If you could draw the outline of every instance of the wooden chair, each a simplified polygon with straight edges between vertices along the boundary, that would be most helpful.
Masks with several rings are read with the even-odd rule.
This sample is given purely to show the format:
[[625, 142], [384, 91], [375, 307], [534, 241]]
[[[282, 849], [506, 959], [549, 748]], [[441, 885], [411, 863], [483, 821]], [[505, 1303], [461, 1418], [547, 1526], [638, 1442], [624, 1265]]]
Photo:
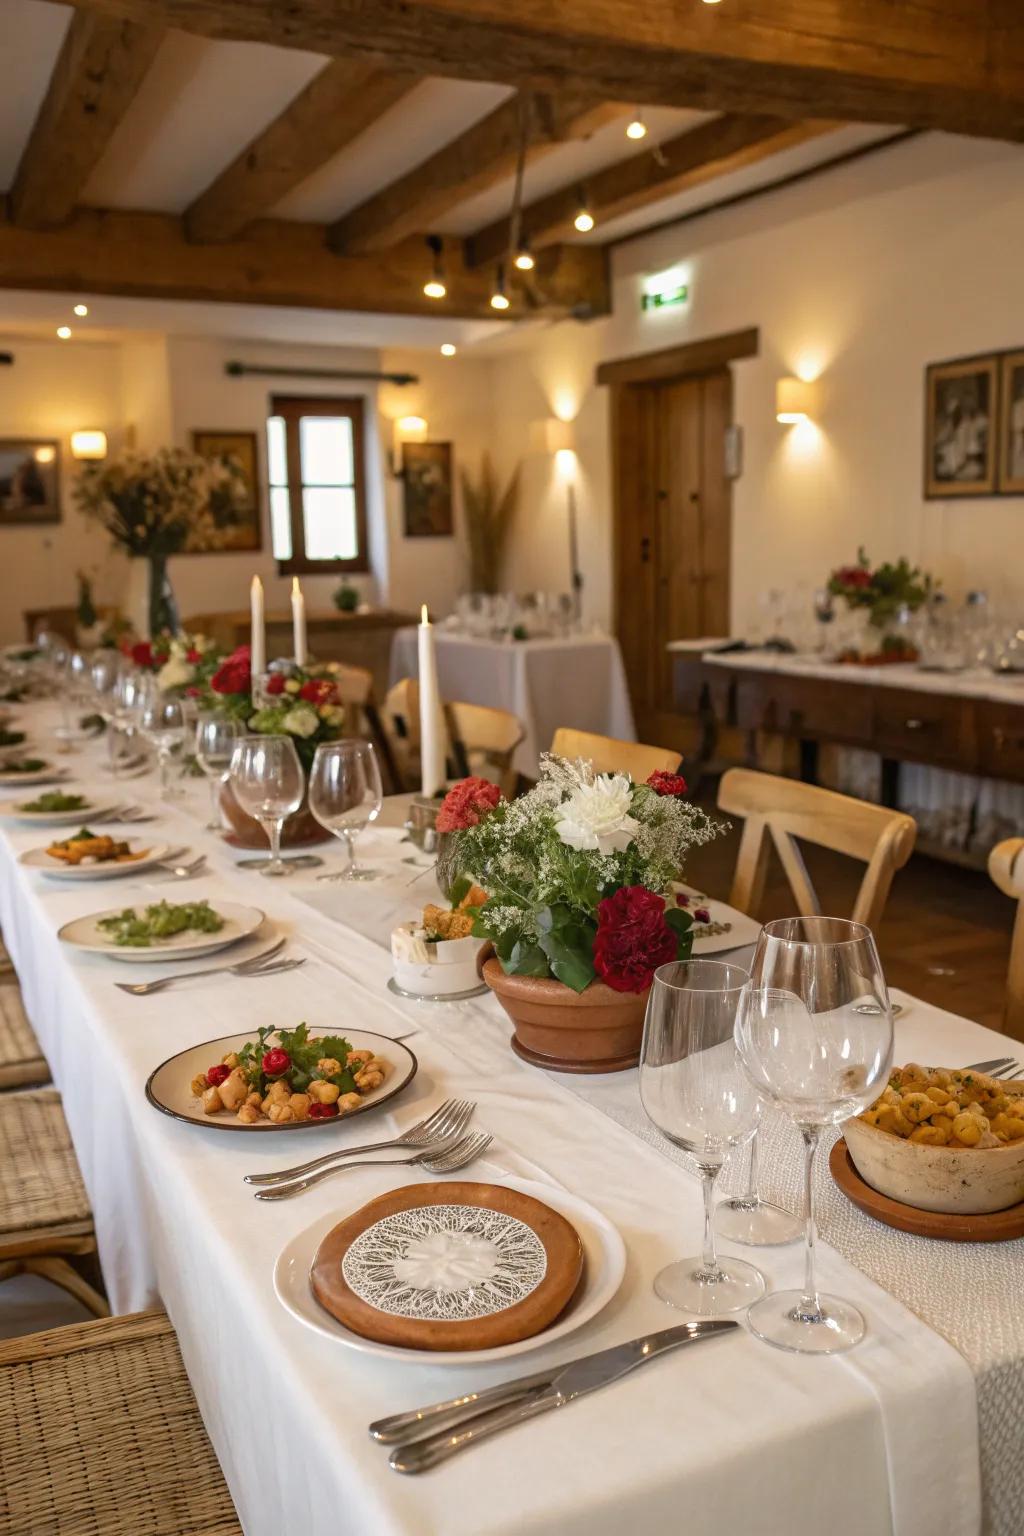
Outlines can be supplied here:
[[880, 920], [895, 872], [908, 861], [916, 838], [916, 823], [909, 815], [801, 782], [738, 767], [725, 772], [719, 786], [718, 807], [745, 820], [729, 903], [755, 917], [762, 903], [771, 845], [776, 849], [801, 916], [821, 915], [821, 907], [796, 841], [797, 837], [865, 862], [867, 866], [853, 906], [852, 919], [873, 928]]
[[48, 1082], [51, 1074], [47, 1063], [26, 1015], [17, 981], [12, 974], [12, 978], [0, 978], [0, 1090], [33, 1086]]
[[242, 1528], [194, 1398], [171, 1323], [163, 1312], [153, 1311], [58, 1328], [0, 1341], [0, 1461], [3, 1467], [3, 1498], [0, 1502], [1, 1536], [141, 1536], [242, 1536]]
[[990, 852], [988, 862], [989, 875], [1002, 892], [1018, 902], [1011, 946], [1004, 1014], [1004, 1031], [1015, 1040], [1024, 1041], [1024, 838], [1011, 838], [998, 843]]
[[[514, 753], [525, 736], [525, 729], [516, 716], [507, 711], [465, 702], [449, 702], [444, 705], [450, 764], [456, 776], [477, 774], [498, 783], [507, 797], [515, 794], [519, 775], [513, 766]], [[420, 742], [418, 681], [406, 678], [394, 685], [388, 692], [384, 711], [391, 728], [393, 749], [407, 786], [414, 787], [419, 781], [419, 752]]]
[[345, 736], [362, 736], [372, 741], [380, 757], [385, 794], [396, 793], [402, 788], [402, 781], [393, 753], [391, 743], [375, 701], [373, 675], [368, 669], [341, 664], [335, 678], [335, 684], [346, 713]]
[[69, 1292], [97, 1317], [108, 1316], [109, 1309], [102, 1295], [70, 1264], [69, 1259], [95, 1256], [97, 1249], [92, 1215], [57, 1090], [46, 1089], [0, 1094], [0, 1281], [24, 1272], [36, 1274]]
[[629, 774], [635, 783], [643, 783], [655, 771], [677, 772], [680, 762], [680, 755], [677, 751], [625, 741], [568, 728], [557, 728], [550, 748], [554, 754], [571, 759], [583, 758], [591, 761], [596, 772]]

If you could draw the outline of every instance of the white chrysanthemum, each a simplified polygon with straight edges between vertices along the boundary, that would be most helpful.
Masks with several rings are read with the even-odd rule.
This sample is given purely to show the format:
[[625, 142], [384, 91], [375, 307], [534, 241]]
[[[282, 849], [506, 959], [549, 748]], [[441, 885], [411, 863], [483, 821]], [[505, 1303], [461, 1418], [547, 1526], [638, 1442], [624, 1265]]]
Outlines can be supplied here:
[[319, 724], [319, 717], [313, 708], [305, 704], [301, 704], [289, 710], [282, 719], [282, 728], [290, 734], [305, 738], [312, 736], [317, 731]]
[[555, 829], [561, 842], [578, 851], [595, 850], [605, 855], [626, 850], [638, 828], [638, 823], [631, 814], [632, 783], [627, 775], [611, 775], [597, 778], [592, 784], [578, 784], [558, 811]]

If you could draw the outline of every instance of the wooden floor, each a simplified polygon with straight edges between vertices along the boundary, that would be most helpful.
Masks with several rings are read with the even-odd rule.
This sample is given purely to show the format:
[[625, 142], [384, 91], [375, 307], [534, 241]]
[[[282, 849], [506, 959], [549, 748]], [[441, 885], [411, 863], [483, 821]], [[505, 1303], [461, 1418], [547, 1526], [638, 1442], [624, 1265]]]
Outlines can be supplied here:
[[[895, 879], [878, 939], [887, 982], [934, 1004], [1000, 1030], [1014, 906], [984, 875], [916, 854]], [[848, 916], [863, 866], [826, 850], [804, 847], [806, 861], [825, 913]], [[724, 837], [694, 853], [687, 864], [686, 879], [712, 895], [725, 896], [730, 885], [740, 831], [738, 824]], [[754, 915], [764, 920], [792, 914], [796, 910], [780, 865], [774, 864], [762, 911]], [[709, 797], [700, 797], [707, 810], [714, 811], [712, 786]]]

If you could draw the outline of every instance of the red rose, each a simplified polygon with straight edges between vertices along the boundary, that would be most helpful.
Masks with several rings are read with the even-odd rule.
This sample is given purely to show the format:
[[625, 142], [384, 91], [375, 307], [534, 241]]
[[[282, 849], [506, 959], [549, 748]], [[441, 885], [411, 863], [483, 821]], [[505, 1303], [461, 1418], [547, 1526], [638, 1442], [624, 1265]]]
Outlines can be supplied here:
[[239, 648], [224, 660], [211, 679], [210, 685], [212, 690], [221, 694], [245, 694], [251, 692], [250, 648], [246, 645]]
[[273, 673], [267, 678], [266, 691], [269, 695], [278, 695], [283, 692], [285, 684], [285, 678], [283, 674], [279, 673]]
[[871, 585], [873, 577], [870, 571], [860, 565], [839, 568], [835, 574], [835, 578], [842, 586], [857, 588], [865, 588]]
[[437, 815], [436, 828], [439, 833], [446, 833], [465, 829], [477, 825], [483, 816], [495, 808], [501, 798], [501, 791], [498, 785], [479, 777], [471, 776], [453, 786], [444, 799]]
[[227, 1065], [219, 1064], [209, 1068], [206, 1073], [206, 1077], [208, 1085], [213, 1086], [218, 1086], [227, 1079], [231, 1070]]
[[265, 1053], [262, 1059], [262, 1070], [268, 1077], [279, 1077], [291, 1068], [291, 1059], [287, 1051], [279, 1047], [271, 1049]]
[[194, 686], [190, 686], [185, 689], [186, 696], [194, 698], [200, 696], [200, 689]]
[[152, 646], [149, 641], [135, 643], [131, 648], [131, 659], [136, 666], [141, 668], [152, 669], [154, 665], [154, 660]]
[[326, 1103], [314, 1102], [309, 1106], [308, 1113], [308, 1118], [330, 1118], [338, 1115], [339, 1111], [337, 1103]]
[[594, 961], [596, 973], [613, 991], [641, 993], [651, 986], [655, 969], [676, 959], [679, 940], [664, 919], [665, 902], [662, 897], [642, 886], [622, 887], [614, 895], [601, 901], [598, 907], [598, 930], [594, 946]]
[[334, 685], [326, 679], [308, 679], [301, 687], [299, 691], [299, 697], [303, 700], [318, 706], [333, 702], [336, 697]]
[[646, 781], [647, 785], [653, 789], [660, 796], [672, 797], [686, 795], [688, 787], [685, 778], [678, 774], [673, 774], [663, 770], [657, 770], [650, 775]]
[[186, 653], [186, 660], [191, 664], [197, 663], [200, 659], [200, 652], [194, 647], [190, 647]]

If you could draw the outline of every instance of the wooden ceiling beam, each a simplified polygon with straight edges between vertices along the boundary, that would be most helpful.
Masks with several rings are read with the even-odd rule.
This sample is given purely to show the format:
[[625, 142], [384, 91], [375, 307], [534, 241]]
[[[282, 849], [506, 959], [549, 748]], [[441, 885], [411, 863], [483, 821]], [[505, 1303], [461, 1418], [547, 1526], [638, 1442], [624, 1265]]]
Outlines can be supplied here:
[[412, 234], [429, 232], [453, 208], [513, 175], [526, 115], [527, 163], [535, 161], [560, 143], [588, 136], [594, 129], [626, 112], [626, 107], [569, 97], [557, 102], [548, 96], [528, 95], [512, 97], [431, 156], [331, 225], [329, 242], [340, 253], [361, 254], [384, 250]]
[[[595, 99], [681, 106], [713, 111], [887, 123], [1024, 141], [1024, 11], [1017, 0], [920, 0], [910, 5], [880, 0], [751, 0], [719, 7], [660, 0], [624, 7], [621, 0], [372, 0], [184, 0], [158, 0], [159, 14], [170, 24], [210, 36], [250, 40], [368, 58], [385, 67], [509, 83], [535, 91], [585, 91]], [[133, 20], [153, 13], [153, 0], [75, 0]]]
[[[572, 234], [573, 222], [582, 198], [598, 225], [703, 184], [716, 177], [756, 164], [768, 157], [835, 130], [835, 125], [828, 122], [793, 123], [783, 119], [726, 114], [689, 130], [660, 145], [636, 151], [615, 164], [575, 181], [523, 208], [520, 233], [534, 251]], [[505, 257], [510, 237], [509, 220], [502, 219], [472, 235], [467, 243], [467, 258], [471, 266], [490, 264]]]
[[184, 216], [187, 238], [199, 242], [229, 241], [267, 213], [293, 189], [333, 157], [420, 83], [418, 75], [384, 71], [357, 59], [339, 58], [328, 63], [257, 138], [252, 141], [188, 208]]
[[141, 85], [165, 33], [161, 25], [80, 11], [73, 15], [10, 191], [9, 204], [13, 220], [33, 229], [56, 226], [70, 215], [85, 185]]
[[328, 249], [324, 225], [270, 220], [257, 222], [244, 238], [202, 247], [185, 240], [180, 219], [166, 214], [79, 209], [68, 223], [50, 231], [29, 230], [0, 216], [0, 288], [104, 294], [132, 297], [260, 304], [452, 318], [521, 319], [526, 315], [607, 314], [611, 305], [606, 253], [598, 247], [550, 248], [539, 262], [533, 292], [540, 306], [529, 309], [514, 292], [512, 307], [501, 317], [489, 305], [489, 275], [465, 268], [460, 240], [445, 242], [447, 299], [434, 302], [423, 295], [424, 256], [422, 241], [416, 238], [381, 254], [365, 257], [337, 256]]

